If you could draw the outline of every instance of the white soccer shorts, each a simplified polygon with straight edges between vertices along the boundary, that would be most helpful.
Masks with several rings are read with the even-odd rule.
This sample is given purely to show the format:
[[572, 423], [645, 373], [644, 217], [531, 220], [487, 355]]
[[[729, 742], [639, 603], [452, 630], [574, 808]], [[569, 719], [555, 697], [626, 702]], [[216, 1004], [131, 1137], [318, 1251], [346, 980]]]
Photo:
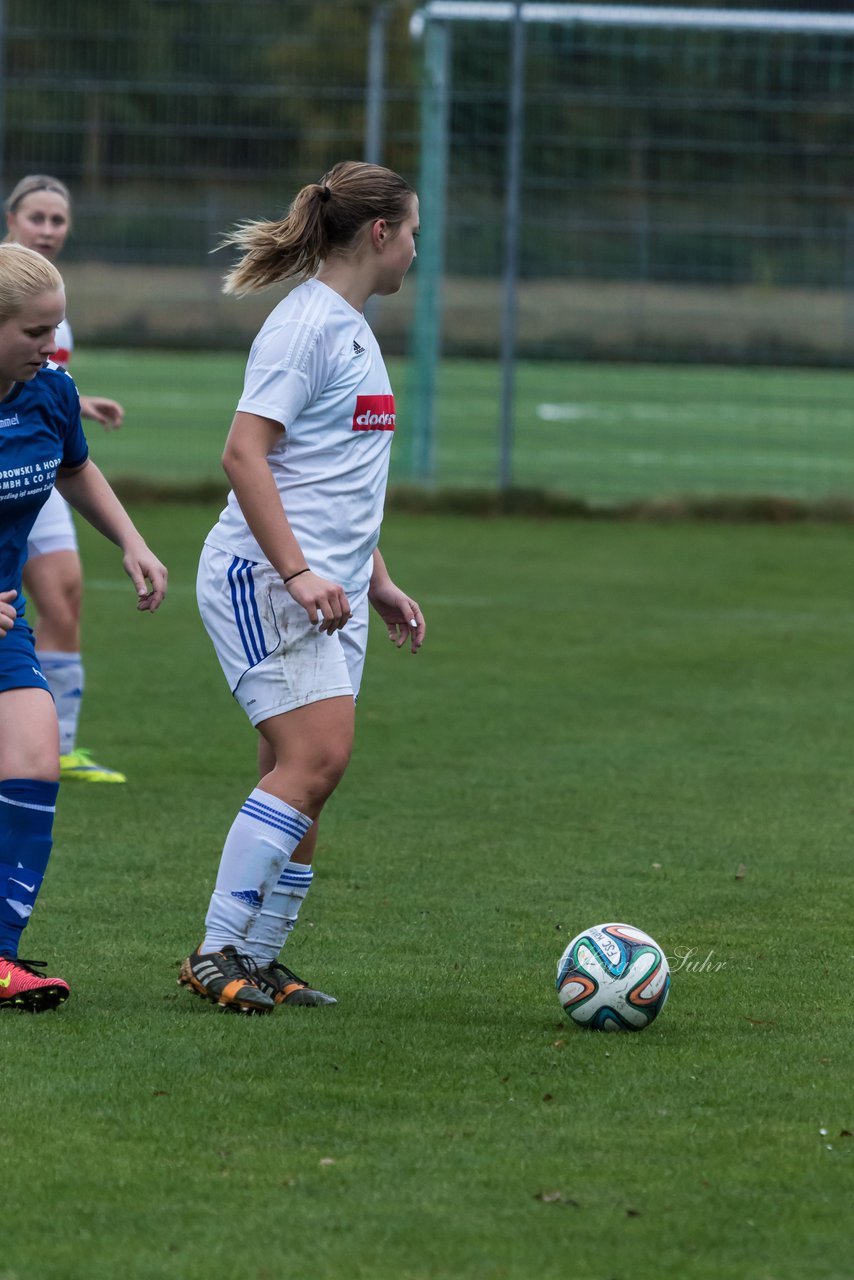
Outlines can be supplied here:
[[68, 550], [78, 551], [78, 543], [70, 506], [54, 488], [38, 515], [29, 535], [27, 546], [27, 559], [32, 560], [38, 557], [52, 552]]
[[330, 636], [311, 624], [304, 609], [295, 601], [269, 563], [255, 563], [205, 544], [202, 552], [197, 579], [197, 596], [200, 613], [232, 693], [254, 726], [274, 715], [335, 696], [358, 696], [367, 642], [369, 610], [366, 591], [349, 599], [353, 615], [343, 629]]

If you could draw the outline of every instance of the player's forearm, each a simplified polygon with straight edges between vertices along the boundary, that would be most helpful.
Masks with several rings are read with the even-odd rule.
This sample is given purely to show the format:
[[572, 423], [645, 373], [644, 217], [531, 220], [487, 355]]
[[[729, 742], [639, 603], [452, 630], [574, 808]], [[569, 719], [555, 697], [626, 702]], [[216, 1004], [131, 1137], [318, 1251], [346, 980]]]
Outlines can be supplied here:
[[57, 478], [56, 487], [62, 495], [80, 515], [100, 533], [126, 552], [138, 545], [145, 545], [144, 540], [98, 467], [90, 459], [80, 470], [64, 475], [60, 472]]
[[369, 590], [370, 594], [380, 590], [392, 582], [383, 558], [378, 547], [373, 552], [371, 577]]

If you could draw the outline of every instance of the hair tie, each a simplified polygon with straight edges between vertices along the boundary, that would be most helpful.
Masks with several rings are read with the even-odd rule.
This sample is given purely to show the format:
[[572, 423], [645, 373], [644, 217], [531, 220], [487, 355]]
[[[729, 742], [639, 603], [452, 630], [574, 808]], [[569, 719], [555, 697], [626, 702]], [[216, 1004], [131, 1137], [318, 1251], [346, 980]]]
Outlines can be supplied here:
[[320, 194], [321, 202], [325, 204], [331, 199], [331, 191], [327, 184], [321, 187]]

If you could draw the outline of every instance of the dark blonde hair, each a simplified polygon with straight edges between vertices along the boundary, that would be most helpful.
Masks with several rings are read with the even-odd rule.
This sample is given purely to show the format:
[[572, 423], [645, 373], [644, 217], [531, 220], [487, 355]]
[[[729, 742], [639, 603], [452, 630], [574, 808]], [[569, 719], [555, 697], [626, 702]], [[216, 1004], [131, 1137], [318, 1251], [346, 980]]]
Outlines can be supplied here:
[[316, 183], [309, 184], [301, 189], [280, 221], [243, 222], [222, 241], [220, 247], [234, 245], [243, 251], [243, 257], [224, 279], [223, 292], [238, 296], [258, 290], [292, 277], [308, 277], [314, 274], [331, 251], [345, 252], [353, 248], [365, 226], [378, 219], [385, 219], [394, 232], [410, 213], [415, 191], [401, 176], [383, 166], [347, 160], [336, 165]]
[[19, 204], [29, 195], [41, 191], [47, 191], [60, 195], [71, 209], [71, 198], [69, 190], [60, 180], [49, 175], [33, 174], [24, 177], [16, 185], [4, 203], [4, 210], [7, 215], [15, 213]]
[[18, 314], [29, 299], [43, 292], [62, 292], [64, 288], [62, 277], [54, 265], [39, 253], [16, 244], [0, 244], [0, 324]]

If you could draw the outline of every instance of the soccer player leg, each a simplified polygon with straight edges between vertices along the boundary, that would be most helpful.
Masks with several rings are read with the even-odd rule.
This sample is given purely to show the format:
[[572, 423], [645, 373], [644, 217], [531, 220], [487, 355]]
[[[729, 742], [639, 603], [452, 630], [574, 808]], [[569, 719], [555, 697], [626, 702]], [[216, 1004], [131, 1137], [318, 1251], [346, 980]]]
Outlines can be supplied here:
[[[306, 835], [329, 790], [322, 766], [316, 766], [305, 787], [299, 780], [312, 769], [298, 767], [306, 754], [312, 757], [315, 735], [304, 727], [304, 739], [275, 727], [294, 716], [302, 723], [315, 702], [345, 694], [352, 701], [345, 665], [336, 638], [320, 634], [268, 566], [255, 564], [205, 546], [200, 563], [197, 590], [200, 611], [230, 688], [255, 726], [263, 725], [273, 767], [242, 805], [225, 841], [216, 883], [207, 915], [205, 939], [183, 966], [181, 980], [201, 995], [198, 984], [207, 985], [209, 999], [223, 983], [210, 967], [235, 956], [249, 982], [257, 986], [257, 966], [246, 943], [264, 899], [276, 885], [289, 858]], [[281, 741], [288, 740], [287, 754], [293, 756], [293, 776], [281, 781]], [[275, 1000], [261, 992], [270, 1008]]]
[[[302, 841], [346, 767], [352, 741], [352, 693], [338, 635], [326, 636], [310, 625], [304, 611], [289, 596], [274, 603], [281, 642], [268, 656], [245, 673], [235, 694], [266, 741], [272, 766], [250, 795], [235, 820], [224, 848], [217, 882], [208, 915], [204, 950], [217, 949], [225, 944], [243, 945], [254, 931], [263, 902], [271, 896], [293, 852]], [[281, 946], [271, 942], [258, 955], [274, 960]]]
[[60, 754], [74, 750], [83, 686], [83, 673], [79, 634], [82, 580], [76, 535], [69, 507], [57, 490], [53, 491], [38, 516], [28, 539], [25, 572], [26, 591], [37, 609], [36, 644], [39, 651], [39, 662], [55, 699], [60, 727]]
[[52, 832], [58, 786], [58, 737], [54, 704], [35, 661], [29, 628], [19, 623], [0, 642], [0, 1007], [35, 1012], [55, 1007], [69, 997], [68, 985], [61, 979], [42, 976], [34, 962], [21, 961], [18, 956], [21, 936], [31, 916], [47, 868], [52, 845]]
[[40, 665], [55, 700], [60, 730], [60, 775], [62, 780], [121, 783], [127, 781], [123, 774], [93, 761], [90, 752], [77, 746], [78, 725], [85, 683], [80, 636], [83, 579], [76, 535], [70, 507], [55, 489], [39, 514], [28, 539], [25, 587], [37, 610], [36, 643]]
[[[253, 926], [247, 937], [247, 948], [265, 974], [270, 968], [270, 978], [278, 978], [285, 991], [280, 997], [280, 1003], [319, 1004], [334, 1003], [333, 998], [311, 988], [282, 965], [275, 963], [294, 927], [313, 880], [313, 858], [317, 835], [316, 823], [300, 843], [283, 869], [278, 881], [264, 897]], [[360, 685], [365, 656], [368, 628], [368, 599], [364, 596], [351, 602], [352, 618], [338, 636], [355, 702]], [[274, 769], [275, 757], [271, 748], [263, 737], [258, 759], [260, 770], [266, 773]]]
[[[276, 764], [262, 780], [257, 795], [289, 796], [299, 809], [316, 816], [342, 776], [349, 758], [353, 726], [353, 697], [339, 695], [308, 704], [264, 722], [259, 727], [273, 748]], [[275, 959], [294, 922], [313, 878], [311, 865], [287, 860], [282, 864], [275, 882], [266, 885], [243, 944], [256, 966], [256, 980], [277, 1004], [317, 1006], [336, 1003], [335, 998], [316, 988]], [[319, 637], [323, 644], [335, 648], [336, 637]], [[299, 846], [294, 845], [290, 858]]]

